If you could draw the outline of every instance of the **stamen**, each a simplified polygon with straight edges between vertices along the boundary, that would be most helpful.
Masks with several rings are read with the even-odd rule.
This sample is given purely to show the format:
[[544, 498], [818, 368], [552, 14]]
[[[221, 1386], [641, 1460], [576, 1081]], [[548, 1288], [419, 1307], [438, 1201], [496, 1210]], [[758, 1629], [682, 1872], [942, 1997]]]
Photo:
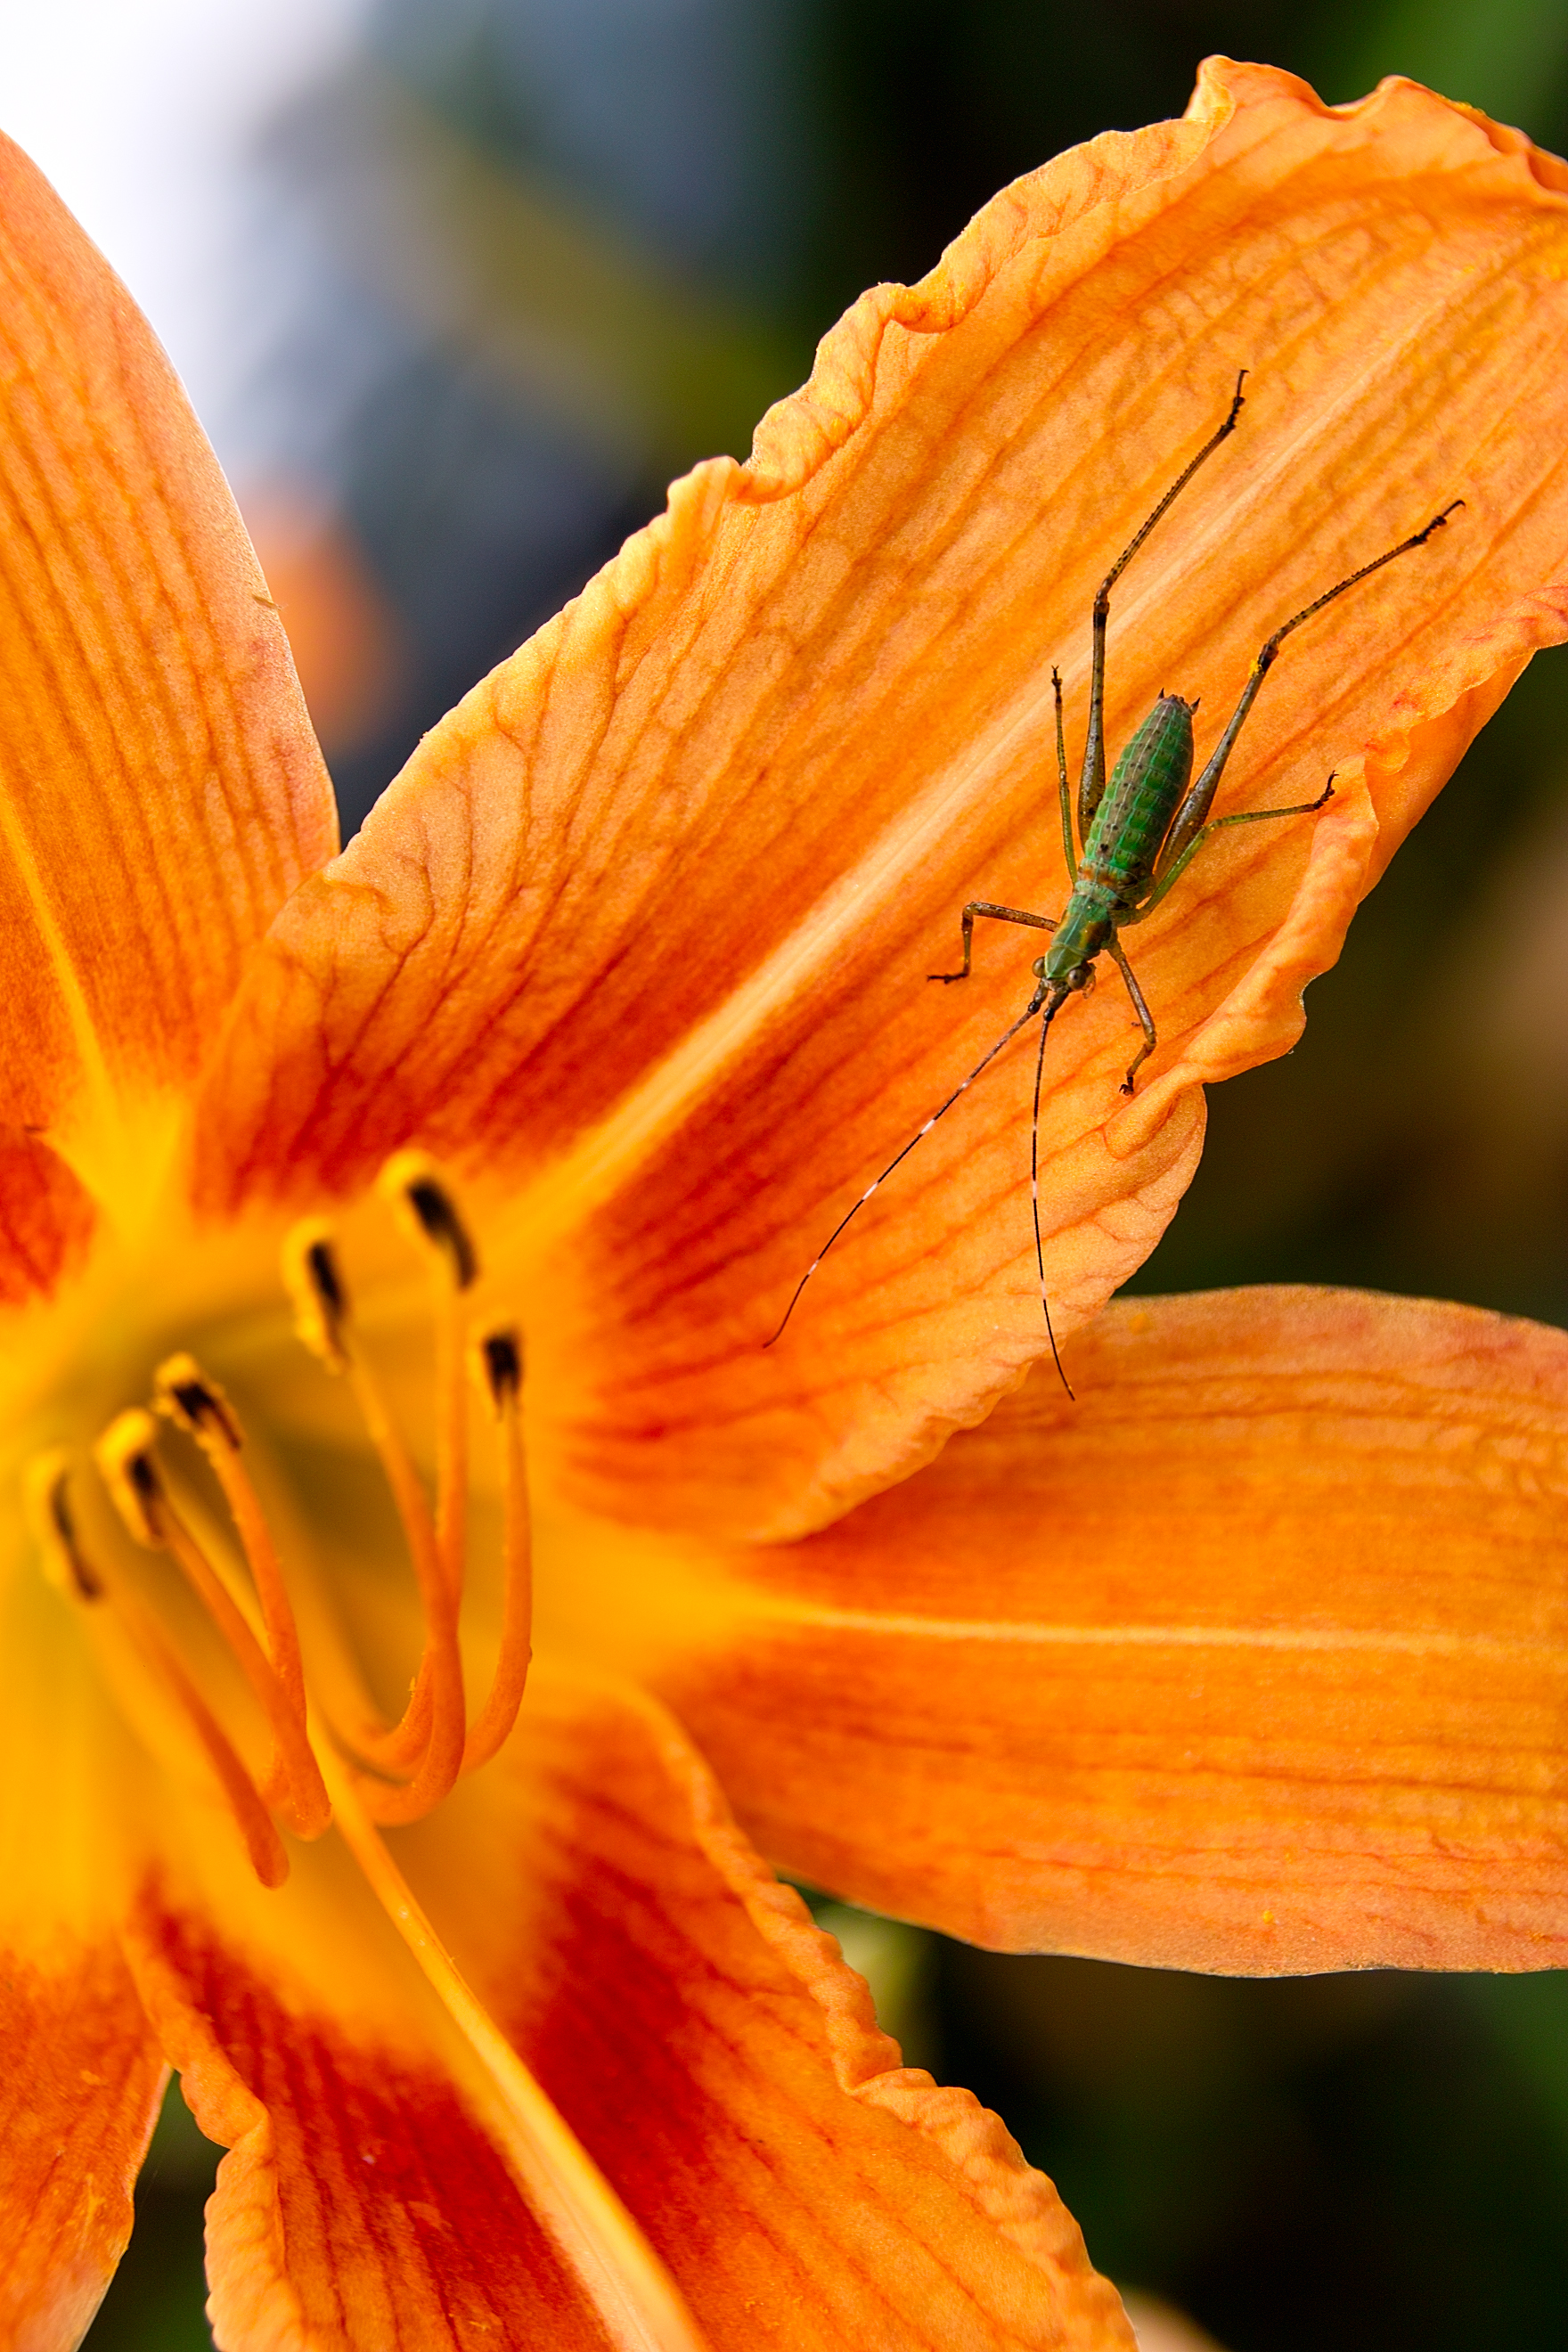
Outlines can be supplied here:
[[282, 1255], [282, 1276], [295, 1311], [296, 1326], [300, 1339], [332, 1371], [342, 1371], [348, 1363], [342, 1333], [348, 1316], [349, 1303], [340, 1273], [331, 1226], [322, 1218], [301, 1219], [286, 1236]]
[[221, 1486], [254, 1581], [261, 1609], [270, 1662], [288, 1697], [292, 1714], [303, 1724], [306, 1709], [302, 1665], [297, 1626], [279, 1559], [261, 1506], [243, 1461], [241, 1429], [223, 1392], [189, 1354], [168, 1358], [154, 1374], [155, 1407], [199, 1444]]
[[470, 1236], [434, 1161], [422, 1152], [406, 1149], [395, 1153], [383, 1167], [376, 1187], [394, 1207], [415, 1242], [437, 1253], [454, 1287], [462, 1291], [471, 1286], [479, 1273], [478, 1255]]
[[510, 1327], [487, 1333], [475, 1349], [475, 1368], [500, 1428], [502, 1457], [503, 1514], [503, 1603], [500, 1649], [492, 1686], [468, 1736], [461, 1765], [464, 1774], [476, 1769], [494, 1755], [510, 1733], [524, 1695], [531, 1657], [531, 1528], [521, 1409], [523, 1360], [520, 1334]]
[[36, 1458], [27, 1467], [24, 1488], [26, 1517], [50, 1583], [83, 1603], [95, 1603], [105, 1598], [105, 1585], [81, 1549], [68, 1500], [70, 1457], [65, 1449], [56, 1447]]
[[365, 1729], [352, 1743], [366, 1761], [391, 1769], [413, 1767], [413, 1778], [402, 1788], [366, 1779], [361, 1787], [364, 1803], [377, 1820], [391, 1822], [417, 1820], [450, 1790], [461, 1766], [466, 1723], [458, 1626], [458, 1592], [456, 1577], [449, 1577], [422, 1483], [374, 1375], [353, 1339], [349, 1297], [339, 1270], [330, 1226], [314, 1218], [296, 1226], [284, 1243], [284, 1276], [294, 1300], [300, 1335], [330, 1370], [345, 1373], [396, 1507], [416, 1579], [425, 1619], [424, 1648], [408, 1705], [399, 1723], [388, 1729]]
[[289, 1858], [275, 1824], [247, 1769], [179, 1659], [150, 1615], [123, 1583], [111, 1586], [100, 1570], [85, 1559], [68, 1501], [69, 1456], [58, 1447], [38, 1457], [28, 1468], [25, 1484], [29, 1516], [49, 1580], [84, 1605], [104, 1602], [146, 1666], [167, 1686], [195, 1731], [241, 1834], [250, 1863], [261, 1883], [271, 1889], [281, 1885], [289, 1875]]
[[433, 1261], [438, 1289], [437, 1314], [437, 1542], [443, 1568], [460, 1601], [466, 1559], [468, 1475], [468, 1411], [463, 1369], [465, 1316], [460, 1299], [478, 1276], [478, 1255], [466, 1226], [433, 1160], [419, 1151], [405, 1150], [394, 1154], [381, 1171], [376, 1188], [392, 1205], [409, 1237]]
[[263, 1885], [277, 1889], [289, 1874], [289, 1861], [276, 1825], [247, 1769], [178, 1657], [145, 1612], [121, 1591], [115, 1595], [116, 1611], [146, 1662], [161, 1674], [189, 1718], [241, 1832], [252, 1866]]
[[120, 1414], [100, 1440], [94, 1453], [103, 1479], [132, 1535], [146, 1548], [169, 1552], [226, 1641], [269, 1722], [276, 1750], [266, 1778], [268, 1793], [284, 1805], [298, 1833], [308, 1839], [321, 1834], [330, 1822], [330, 1804], [306, 1731], [302, 1710], [298, 1712], [240, 1608], [174, 1503], [153, 1456], [158, 1432], [151, 1414], [138, 1409]]

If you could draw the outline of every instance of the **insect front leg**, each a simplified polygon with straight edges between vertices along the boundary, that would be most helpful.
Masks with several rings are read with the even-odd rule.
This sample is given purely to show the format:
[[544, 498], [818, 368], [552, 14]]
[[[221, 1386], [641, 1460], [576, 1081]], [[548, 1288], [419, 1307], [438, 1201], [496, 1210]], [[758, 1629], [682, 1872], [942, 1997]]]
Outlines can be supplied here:
[[1132, 911], [1120, 919], [1124, 922], [1139, 922], [1153, 910], [1184, 873], [1200, 848], [1217, 832], [1235, 825], [1320, 813], [1333, 795], [1334, 777], [1331, 775], [1321, 795], [1313, 802], [1283, 808], [1236, 813], [1206, 823], [1183, 848], [1173, 864], [1158, 870], [1150, 892]]
[[988, 902], [970, 902], [963, 909], [962, 918], [963, 967], [956, 972], [926, 975], [929, 980], [948, 982], [967, 979], [971, 974], [973, 929], [977, 916], [1053, 931], [1057, 928], [1055, 919]]
[[1078, 880], [1078, 862], [1073, 828], [1071, 788], [1068, 776], [1066, 751], [1062, 687], [1058, 670], [1053, 666], [1052, 679], [1055, 701], [1056, 740], [1060, 814], [1065, 859], [1069, 886]]
[[1198, 471], [1235, 429], [1244, 403], [1243, 385], [1248, 370], [1240, 370], [1226, 417], [1168, 488], [1130, 541], [1100, 586], [1091, 611], [1091, 667], [1089, 722], [1078, 803], [1079, 835], [1085, 842], [1104, 795], [1107, 782], [1104, 721], [1104, 688], [1107, 634], [1110, 593], [1128, 563]]
[[1136, 1073], [1156, 1048], [1157, 1034], [1150, 1010], [1118, 938], [1113, 930], [1106, 947], [1120, 970], [1142, 1030], [1144, 1042], [1128, 1069], [1121, 1090], [1127, 1095], [1133, 1094]]

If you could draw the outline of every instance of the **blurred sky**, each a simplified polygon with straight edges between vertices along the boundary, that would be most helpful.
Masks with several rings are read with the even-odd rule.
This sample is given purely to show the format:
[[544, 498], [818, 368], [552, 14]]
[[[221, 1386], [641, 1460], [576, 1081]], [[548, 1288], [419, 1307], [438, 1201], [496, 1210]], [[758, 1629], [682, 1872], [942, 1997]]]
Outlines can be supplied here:
[[369, 0], [0, 0], [0, 126], [29, 152], [124, 278], [155, 326], [205, 419], [220, 412], [233, 396], [233, 313], [240, 307], [232, 283], [237, 239], [235, 161], [257, 125], [284, 99], [345, 53]]

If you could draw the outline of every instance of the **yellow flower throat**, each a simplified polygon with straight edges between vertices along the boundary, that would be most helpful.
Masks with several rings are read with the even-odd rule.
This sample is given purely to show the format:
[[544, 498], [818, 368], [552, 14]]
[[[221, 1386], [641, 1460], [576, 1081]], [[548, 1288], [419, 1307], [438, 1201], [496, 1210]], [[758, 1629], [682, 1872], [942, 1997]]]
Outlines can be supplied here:
[[[295, 1608], [301, 1592], [248, 1462], [246, 1433], [226, 1391], [192, 1353], [178, 1351], [157, 1365], [148, 1402], [120, 1410], [91, 1448], [98, 1475], [131, 1546], [85, 1538], [76, 1487], [84, 1467], [79, 1453], [57, 1443], [34, 1453], [25, 1474], [29, 1522], [47, 1574], [93, 1629], [108, 1632], [122, 1669], [128, 1655], [156, 1710], [176, 1717], [232, 1817], [259, 1879], [277, 1886], [289, 1874], [280, 1825], [302, 1839], [319, 1837], [332, 1817], [318, 1750], [324, 1739], [370, 1820], [387, 1825], [419, 1820], [500, 1748], [515, 1721], [529, 1669], [531, 1602], [531, 1532], [521, 1423], [522, 1350], [515, 1327], [477, 1323], [469, 1308], [479, 1255], [447, 1184], [422, 1154], [396, 1153], [379, 1183], [435, 1279], [435, 1502], [357, 1329], [331, 1225], [318, 1217], [296, 1224], [284, 1240], [282, 1270], [298, 1339], [346, 1389], [394, 1505], [417, 1591], [421, 1633], [417, 1664], [401, 1716], [387, 1722], [353, 1666], [330, 1680], [331, 1701], [309, 1683]], [[458, 1635], [468, 1537], [470, 1379], [478, 1385], [494, 1423], [500, 1468], [500, 1623], [490, 1686], [476, 1714], [468, 1712]], [[137, 1566], [144, 1553], [163, 1554], [175, 1575], [173, 1591], [153, 1585]], [[177, 1432], [205, 1467], [207, 1497], [183, 1474]], [[347, 1656], [341, 1626], [329, 1646]]]

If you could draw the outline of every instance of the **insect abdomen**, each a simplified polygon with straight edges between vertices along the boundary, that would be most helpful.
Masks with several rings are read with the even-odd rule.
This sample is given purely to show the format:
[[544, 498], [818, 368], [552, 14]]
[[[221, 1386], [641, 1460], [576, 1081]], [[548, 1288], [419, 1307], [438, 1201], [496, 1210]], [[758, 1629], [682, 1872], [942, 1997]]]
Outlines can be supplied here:
[[1121, 892], [1136, 889], [1150, 874], [1176, 811], [1189, 786], [1194, 759], [1193, 706], [1178, 696], [1162, 696], [1119, 757], [1085, 846], [1081, 870]]

